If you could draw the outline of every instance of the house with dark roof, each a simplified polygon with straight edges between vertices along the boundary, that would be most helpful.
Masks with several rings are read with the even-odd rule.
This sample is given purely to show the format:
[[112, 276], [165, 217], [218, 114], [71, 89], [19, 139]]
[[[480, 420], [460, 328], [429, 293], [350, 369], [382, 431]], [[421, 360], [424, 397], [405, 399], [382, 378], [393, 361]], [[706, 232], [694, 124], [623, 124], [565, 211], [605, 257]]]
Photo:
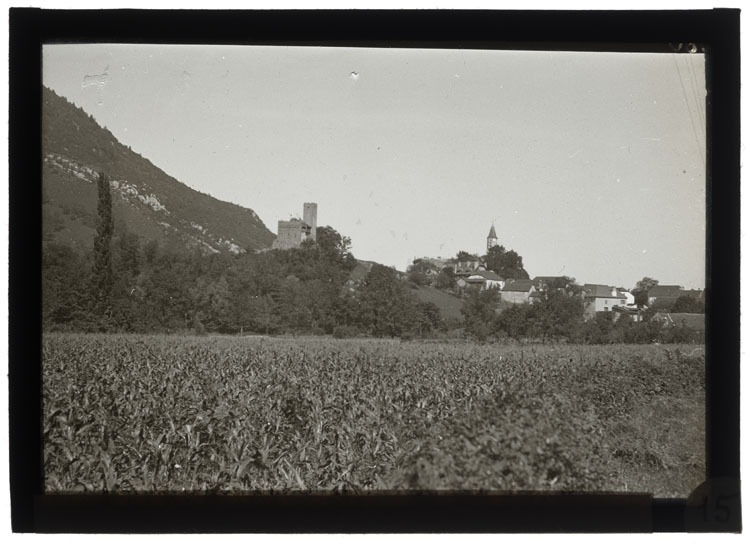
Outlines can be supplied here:
[[453, 265], [454, 275], [458, 278], [467, 278], [473, 274], [478, 271], [485, 271], [486, 268], [483, 262], [479, 260], [475, 260], [473, 261], [457, 262]]
[[574, 295], [577, 291], [575, 284], [569, 277], [563, 276], [535, 276], [532, 280], [536, 290], [540, 292], [561, 291], [569, 295]]
[[658, 285], [651, 288], [648, 293], [649, 298], [656, 297], [678, 297], [681, 291], [683, 291], [681, 286], [675, 285]]
[[582, 291], [582, 295], [584, 299], [584, 318], [587, 319], [593, 318], [597, 312], [608, 312], [613, 310], [615, 306], [627, 306], [628, 299], [625, 293], [613, 286], [593, 284], [584, 284]]
[[504, 302], [516, 304], [524, 304], [529, 303], [531, 294], [537, 291], [532, 280], [522, 279], [516, 279], [512, 280], [507, 280], [500, 292], [500, 299]]
[[429, 276], [433, 276], [439, 274], [445, 267], [449, 265], [449, 261], [447, 258], [437, 257], [423, 257], [421, 258], [415, 258], [414, 263], [421, 262], [429, 265], [434, 268], [427, 268], [424, 273]]
[[640, 322], [642, 318], [640, 309], [636, 305], [629, 306], [615, 305], [612, 310], [616, 313], [615, 319], [618, 320], [624, 317], [629, 319], [635, 322]]
[[694, 299], [698, 301], [704, 301], [704, 290], [692, 289], [684, 290], [684, 289], [680, 291], [680, 297], [686, 296]]
[[472, 286], [476, 286], [482, 289], [495, 288], [502, 289], [505, 284], [505, 281], [493, 271], [482, 270], [478, 270], [466, 278], [461, 278], [457, 281], [458, 287]]
[[672, 307], [683, 290], [681, 286], [675, 285], [658, 285], [651, 288], [648, 292], [648, 305], [651, 307], [667, 309]]

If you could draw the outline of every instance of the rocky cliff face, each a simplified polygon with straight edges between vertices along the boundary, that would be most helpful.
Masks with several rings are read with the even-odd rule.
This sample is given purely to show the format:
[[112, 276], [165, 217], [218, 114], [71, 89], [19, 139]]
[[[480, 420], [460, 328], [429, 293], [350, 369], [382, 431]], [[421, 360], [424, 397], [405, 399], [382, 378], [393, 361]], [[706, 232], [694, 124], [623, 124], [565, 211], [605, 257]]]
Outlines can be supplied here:
[[99, 172], [106, 174], [111, 182], [116, 231], [133, 233], [147, 240], [157, 240], [163, 245], [175, 248], [197, 249], [203, 253], [240, 252], [268, 248], [275, 238], [253, 210], [219, 200], [190, 188], [165, 173], [149, 161], [117, 141], [110, 131], [98, 125], [92, 117], [46, 87], [43, 94], [43, 155], [42, 159], [43, 205], [43, 240], [83, 248], [92, 247], [96, 223], [96, 180]]

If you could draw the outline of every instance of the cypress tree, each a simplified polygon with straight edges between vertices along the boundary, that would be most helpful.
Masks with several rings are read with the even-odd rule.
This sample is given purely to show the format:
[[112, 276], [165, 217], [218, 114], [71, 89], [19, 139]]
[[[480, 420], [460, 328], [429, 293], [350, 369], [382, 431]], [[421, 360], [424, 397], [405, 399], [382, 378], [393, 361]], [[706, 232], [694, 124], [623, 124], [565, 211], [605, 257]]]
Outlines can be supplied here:
[[103, 173], [99, 173], [97, 182], [98, 192], [98, 201], [97, 205], [98, 219], [96, 235], [94, 243], [93, 290], [95, 307], [98, 314], [103, 314], [109, 306], [113, 283], [113, 277], [111, 247], [114, 225], [112, 210], [112, 204], [109, 179]]

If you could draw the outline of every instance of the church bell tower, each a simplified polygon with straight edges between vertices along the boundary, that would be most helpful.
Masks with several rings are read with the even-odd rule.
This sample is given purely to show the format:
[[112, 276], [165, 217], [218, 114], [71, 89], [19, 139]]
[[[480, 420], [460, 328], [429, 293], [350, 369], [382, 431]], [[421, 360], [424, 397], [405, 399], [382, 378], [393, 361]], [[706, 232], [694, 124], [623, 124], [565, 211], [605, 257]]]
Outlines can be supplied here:
[[488, 251], [493, 247], [494, 247], [498, 245], [498, 241], [494, 225], [494, 221], [487, 237], [487, 251]]

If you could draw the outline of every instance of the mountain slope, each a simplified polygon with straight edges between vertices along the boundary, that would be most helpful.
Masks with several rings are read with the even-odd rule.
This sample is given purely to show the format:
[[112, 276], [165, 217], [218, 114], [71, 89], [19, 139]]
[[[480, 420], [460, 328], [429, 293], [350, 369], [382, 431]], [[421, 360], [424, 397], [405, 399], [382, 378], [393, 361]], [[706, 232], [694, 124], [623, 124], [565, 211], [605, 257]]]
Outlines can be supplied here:
[[234, 204], [224, 202], [190, 188], [165, 173], [149, 161], [122, 144], [105, 128], [100, 127], [92, 117], [49, 89], [43, 88], [43, 165], [42, 170], [43, 192], [43, 236], [45, 241], [62, 243], [81, 248], [92, 247], [96, 223], [96, 181], [98, 172], [104, 172], [111, 181], [116, 231], [128, 231], [146, 239], [155, 239], [167, 246], [197, 248], [204, 253], [238, 252], [269, 248], [276, 235], [269, 231], [254, 211]]

